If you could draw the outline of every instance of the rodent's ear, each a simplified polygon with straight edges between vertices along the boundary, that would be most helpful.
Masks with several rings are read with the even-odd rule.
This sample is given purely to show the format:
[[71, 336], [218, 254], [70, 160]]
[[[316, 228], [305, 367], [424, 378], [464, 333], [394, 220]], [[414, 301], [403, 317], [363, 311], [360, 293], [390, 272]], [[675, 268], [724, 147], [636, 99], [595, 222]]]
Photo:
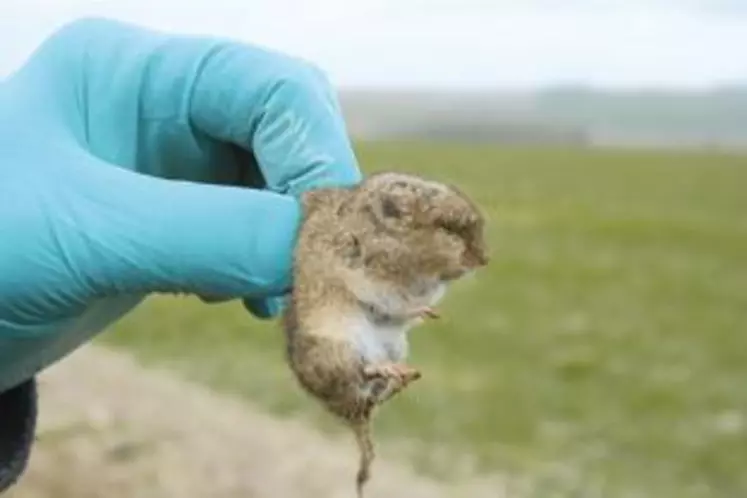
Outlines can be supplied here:
[[389, 224], [389, 221], [401, 219], [404, 214], [401, 207], [397, 201], [396, 196], [376, 192], [378, 193], [371, 197], [360, 207], [360, 214], [368, 221], [374, 224], [376, 230], [386, 232], [396, 228]]
[[402, 214], [397, 204], [394, 199], [390, 196], [385, 196], [382, 197], [380, 205], [380, 212], [384, 218], [401, 218]]

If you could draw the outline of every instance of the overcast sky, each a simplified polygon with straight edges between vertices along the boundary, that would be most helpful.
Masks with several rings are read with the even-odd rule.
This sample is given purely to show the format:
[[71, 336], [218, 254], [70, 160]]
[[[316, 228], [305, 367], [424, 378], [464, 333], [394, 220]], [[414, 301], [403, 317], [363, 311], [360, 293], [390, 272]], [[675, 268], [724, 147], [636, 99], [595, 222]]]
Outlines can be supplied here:
[[85, 15], [102, 15], [178, 32], [212, 33], [258, 43], [306, 57], [322, 66], [339, 86], [350, 86], [513, 87], [554, 83], [586, 83], [617, 86], [707, 86], [718, 83], [747, 83], [747, 0], [188, 0], [0, 0], [0, 76], [18, 65], [46, 34], [64, 21]]

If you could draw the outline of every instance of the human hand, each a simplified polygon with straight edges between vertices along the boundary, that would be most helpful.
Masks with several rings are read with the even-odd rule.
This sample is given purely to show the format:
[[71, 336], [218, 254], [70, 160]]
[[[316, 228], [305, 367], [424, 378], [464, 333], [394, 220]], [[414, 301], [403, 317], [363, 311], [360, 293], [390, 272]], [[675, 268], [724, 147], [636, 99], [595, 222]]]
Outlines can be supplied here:
[[277, 300], [291, 286], [291, 258], [300, 211], [297, 195], [311, 188], [357, 184], [360, 174], [336, 98], [323, 74], [308, 63], [258, 47], [215, 38], [169, 35], [109, 20], [83, 20], [67, 25], [44, 42], [21, 69], [0, 85], [0, 383], [0, 390], [22, 381], [64, 356], [134, 308], [147, 295], [158, 292], [195, 294], [221, 300], [241, 298], [254, 315], [269, 319], [280, 311]]

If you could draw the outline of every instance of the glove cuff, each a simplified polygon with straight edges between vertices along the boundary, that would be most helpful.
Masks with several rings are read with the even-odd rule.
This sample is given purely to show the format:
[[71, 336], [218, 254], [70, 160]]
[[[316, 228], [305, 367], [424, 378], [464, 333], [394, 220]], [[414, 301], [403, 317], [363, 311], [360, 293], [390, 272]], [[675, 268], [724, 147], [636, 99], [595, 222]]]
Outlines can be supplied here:
[[37, 387], [35, 377], [0, 394], [0, 494], [6, 491], [17, 482], [26, 470], [34, 440], [37, 418]]

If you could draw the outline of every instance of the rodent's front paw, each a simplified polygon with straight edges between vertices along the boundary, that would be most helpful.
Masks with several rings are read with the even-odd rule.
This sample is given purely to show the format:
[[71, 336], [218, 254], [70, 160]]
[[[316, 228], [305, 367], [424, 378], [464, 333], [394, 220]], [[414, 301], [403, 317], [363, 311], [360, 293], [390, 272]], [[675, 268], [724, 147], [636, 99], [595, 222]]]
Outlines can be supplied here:
[[431, 307], [425, 307], [420, 310], [419, 316], [425, 318], [437, 319], [440, 318], [440, 315], [436, 309]]
[[418, 323], [422, 323], [427, 319], [440, 319], [440, 314], [433, 307], [427, 306], [422, 306], [424, 307], [417, 308], [412, 312], [410, 314], [410, 319]]

